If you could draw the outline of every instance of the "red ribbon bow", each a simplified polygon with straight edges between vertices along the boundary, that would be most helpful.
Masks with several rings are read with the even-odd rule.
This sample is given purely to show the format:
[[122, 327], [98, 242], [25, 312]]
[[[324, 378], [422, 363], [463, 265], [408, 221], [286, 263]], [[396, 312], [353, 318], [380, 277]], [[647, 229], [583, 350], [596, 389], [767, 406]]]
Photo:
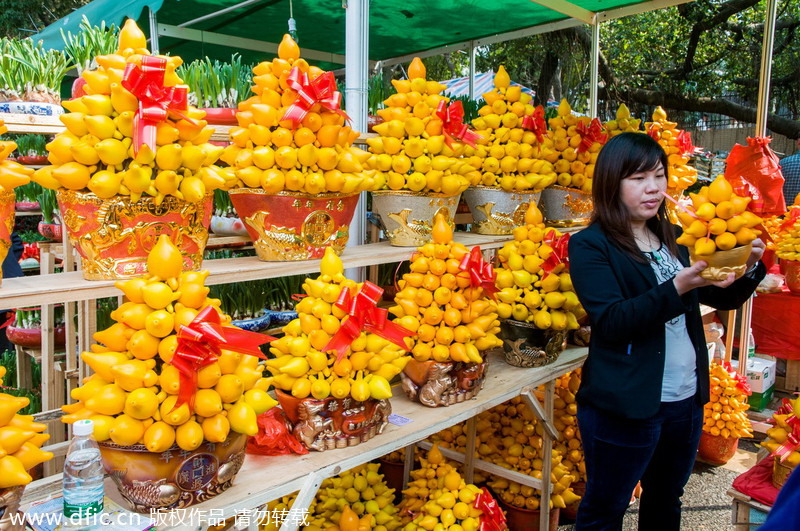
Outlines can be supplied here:
[[539, 105], [534, 110], [533, 115], [526, 115], [522, 121], [522, 128], [530, 130], [535, 133], [538, 143], [542, 143], [547, 132], [547, 125], [545, 119], [545, 112], [543, 106]]
[[299, 125], [314, 105], [319, 104], [324, 108], [343, 116], [349, 122], [349, 116], [340, 108], [341, 100], [341, 94], [338, 90], [334, 74], [330, 72], [325, 72], [313, 80], [309, 80], [308, 75], [297, 67], [293, 67], [287, 79], [287, 83], [290, 88], [297, 92], [298, 100], [287, 109], [282, 119], [292, 121], [295, 125]]
[[482, 287], [486, 295], [494, 299], [496, 294], [499, 290], [495, 284], [496, 274], [491, 264], [485, 261], [479, 246], [475, 246], [470, 252], [463, 257], [459, 265], [459, 269], [468, 272], [470, 277], [470, 283], [473, 288]]
[[446, 100], [440, 100], [435, 114], [443, 121], [443, 129], [446, 144], [451, 148], [453, 140], [457, 140], [476, 148], [476, 140], [483, 138], [473, 131], [469, 130], [468, 126], [463, 122], [464, 116], [463, 106], [461, 101], [452, 102], [448, 107]]
[[8, 317], [6, 321], [4, 323], [0, 324], [0, 329], [2, 329], [6, 328], [12, 324], [13, 324], [16, 318], [16, 311], [14, 310], [8, 310], [7, 313]]
[[794, 207], [790, 207], [789, 214], [786, 218], [782, 223], [779, 230], [785, 230], [793, 226], [798, 219], [800, 219], [800, 207], [792, 206]]
[[568, 251], [568, 242], [570, 237], [570, 233], [563, 234], [560, 236], [556, 236], [556, 230], [549, 230], [542, 241], [554, 250], [542, 265], [542, 269], [549, 273], [557, 266], [563, 262], [567, 266], [569, 262]]
[[743, 392], [748, 396], [752, 395], [752, 391], [750, 387], [746, 377], [739, 373], [731, 366], [730, 362], [724, 362], [723, 366], [732, 376], [736, 382], [736, 388], [740, 389]]
[[678, 147], [682, 155], [692, 155], [696, 153], [701, 151], [701, 149], [693, 145], [690, 132], [683, 130], [678, 134], [677, 139]]
[[481, 487], [481, 492], [475, 499], [474, 507], [482, 512], [480, 519], [480, 531], [503, 531], [507, 529], [507, 525], [506, 518], [496, 501], [485, 487]]
[[581, 135], [582, 139], [580, 144], [577, 149], [578, 154], [588, 151], [591, 146], [596, 142], [600, 143], [601, 145], [606, 143], [608, 139], [608, 135], [604, 133], [602, 124], [598, 118], [593, 118], [587, 127], [583, 122], [579, 122], [576, 127], [577, 132]]
[[184, 85], [169, 87], [164, 87], [164, 80], [167, 62], [166, 58], [154, 56], [142, 56], [141, 67], [131, 62], [127, 65], [122, 78], [122, 86], [139, 99], [139, 107], [134, 116], [133, 146], [136, 154], [144, 143], [155, 153], [157, 148], [156, 141], [157, 124], [166, 121], [168, 112], [172, 112], [196, 126], [196, 121], [179, 112], [188, 110], [188, 87]]
[[235, 327], [222, 325], [220, 316], [215, 308], [208, 306], [201, 310], [189, 325], [180, 327], [177, 334], [178, 343], [171, 363], [179, 371], [180, 383], [178, 399], [173, 410], [178, 408], [186, 402], [193, 411], [193, 402], [197, 386], [197, 372], [204, 367], [216, 362], [223, 349], [255, 356], [261, 359], [266, 359], [258, 347], [276, 338], [243, 330]]
[[783, 398], [781, 407], [776, 411], [776, 415], [788, 415], [785, 422], [792, 429], [787, 435], [787, 439], [771, 454], [778, 457], [781, 462], [785, 461], [792, 452], [800, 448], [800, 420], [794, 414], [794, 409], [789, 399]]
[[337, 351], [337, 362], [346, 356], [347, 350], [355, 339], [364, 331], [373, 333], [408, 351], [404, 338], [415, 336], [413, 332], [389, 320], [387, 310], [383, 308], [378, 308], [377, 303], [381, 300], [384, 289], [366, 280], [355, 296], [352, 296], [349, 289], [343, 289], [335, 305], [348, 313], [348, 318], [343, 321], [340, 328], [324, 348], [326, 352], [332, 350]]

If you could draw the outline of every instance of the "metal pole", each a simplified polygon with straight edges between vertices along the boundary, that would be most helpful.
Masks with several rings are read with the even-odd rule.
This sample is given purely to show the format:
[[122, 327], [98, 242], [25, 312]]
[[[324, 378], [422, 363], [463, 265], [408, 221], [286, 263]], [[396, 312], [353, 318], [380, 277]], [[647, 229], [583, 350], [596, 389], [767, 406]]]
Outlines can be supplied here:
[[591, 25], [591, 39], [592, 37], [590, 56], [590, 83], [589, 106], [589, 115], [593, 118], [597, 117], [598, 113], [598, 92], [599, 70], [600, 31], [600, 22], [598, 21]]
[[470, 41], [469, 56], [469, 97], [471, 100], [475, 100], [475, 77], [476, 49], [474, 45], [474, 41]]
[[156, 12], [152, 8], [148, 8], [149, 17], [150, 39], [150, 43], [151, 53], [155, 55], [159, 54], [159, 41], [157, 21]]
[[[773, 48], [775, 28], [777, 16], [777, 0], [767, 0], [760, 70], [755, 136], [766, 136], [767, 130], [767, 120], [769, 109], [769, 99]], [[750, 331], [752, 318], [752, 298], [746, 301], [742, 307], [742, 313], [739, 336], [739, 363], [736, 371], [743, 375], [746, 375], [747, 358], [749, 350]]]
[[[357, 131], [367, 131], [367, 113], [369, 29], [369, 0], [347, 0], [346, 7], [346, 15], [345, 88], [346, 110], [352, 121], [352, 128]], [[350, 227], [350, 235], [348, 245], [363, 245], [366, 240], [366, 193], [362, 193], [352, 221]], [[347, 271], [347, 277], [359, 281], [363, 281], [365, 273], [362, 268]]]

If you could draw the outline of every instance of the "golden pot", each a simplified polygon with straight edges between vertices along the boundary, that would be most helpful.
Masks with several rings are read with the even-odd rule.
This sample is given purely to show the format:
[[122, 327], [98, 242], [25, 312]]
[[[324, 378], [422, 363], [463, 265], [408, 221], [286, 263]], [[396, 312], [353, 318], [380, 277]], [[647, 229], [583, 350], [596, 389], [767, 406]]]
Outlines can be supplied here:
[[511, 235], [515, 227], [524, 225], [524, 217], [530, 203], [538, 204], [542, 192], [531, 190], [509, 192], [496, 187], [486, 186], [474, 186], [467, 189], [463, 194], [473, 216], [472, 231], [480, 234], [499, 235]]
[[592, 194], [578, 189], [564, 187], [556, 185], [551, 185], [542, 191], [540, 203], [540, 208], [548, 226], [563, 227], [583, 226], [589, 223], [593, 210], [593, 201]]
[[[15, 192], [8, 190], [0, 191], [0, 265], [4, 261], [11, 246], [11, 233], [13, 232], [15, 216]], [[0, 267], [0, 284], [2, 284], [2, 270]]]
[[413, 247], [421, 246], [432, 240], [433, 218], [442, 211], [449, 220], [450, 225], [454, 227], [454, 220], [461, 194], [449, 196], [441, 193], [426, 193], [403, 190], [383, 190], [372, 192], [372, 207], [380, 216], [391, 245]]
[[422, 362], [412, 359], [407, 363], [401, 376], [403, 390], [408, 398], [429, 407], [436, 407], [447, 406], [473, 398], [482, 389], [488, 365], [486, 361], [481, 363], [441, 362], [430, 360]]
[[358, 204], [359, 194], [327, 193], [313, 195], [301, 192], [280, 192], [272, 195], [260, 188], [240, 188], [229, 191], [232, 204], [252, 239], [258, 256], [262, 261], [289, 261], [322, 258], [327, 247], [332, 247], [337, 254], [341, 254], [349, 238], [349, 226]]
[[146, 263], [148, 254], [162, 234], [168, 234], [184, 257], [184, 270], [198, 270], [201, 266], [213, 208], [213, 195], [208, 193], [202, 202], [190, 203], [172, 196], [165, 197], [160, 205], [156, 205], [154, 197], [143, 197], [136, 201], [131, 201], [129, 196], [118, 195], [108, 199], [102, 199], [90, 192], [59, 190], [57, 196], [59, 207], [70, 241], [81, 257], [84, 278], [88, 280], [108, 280], [132, 278], [146, 274]]
[[149, 513], [151, 509], [173, 509], [187, 507], [212, 498], [229, 488], [244, 461], [247, 435], [231, 432], [223, 443], [205, 442], [193, 452], [187, 452], [175, 446], [164, 452], [152, 453], [143, 445], [121, 446], [108, 441], [98, 443], [100, 448], [105, 470], [113, 479], [121, 495], [128, 503], [131, 510], [142, 513]]
[[25, 488], [25, 486], [18, 486], [0, 490], [0, 531], [21, 531], [25, 529], [25, 525], [19, 522], [23, 516], [19, 509], [20, 502]]
[[740, 278], [746, 271], [747, 267], [746, 263], [752, 251], [752, 244], [747, 245], [724, 251], [717, 251], [710, 255], [695, 255], [693, 246], [689, 248], [691, 264], [701, 260], [708, 263], [708, 267], [701, 272], [700, 276], [708, 280], [718, 281], [725, 280], [730, 273], [734, 273], [736, 279]]
[[783, 487], [794, 468], [785, 463], [781, 463], [779, 458], [777, 455], [773, 457], [773, 469], [772, 480], [773, 486], [779, 489]]
[[503, 347], [503, 354], [506, 362], [513, 366], [526, 368], [543, 366], [555, 361], [566, 348], [567, 330], [558, 331], [550, 329], [544, 330], [540, 329], [531, 323], [509, 319], [502, 319], [501, 324]]

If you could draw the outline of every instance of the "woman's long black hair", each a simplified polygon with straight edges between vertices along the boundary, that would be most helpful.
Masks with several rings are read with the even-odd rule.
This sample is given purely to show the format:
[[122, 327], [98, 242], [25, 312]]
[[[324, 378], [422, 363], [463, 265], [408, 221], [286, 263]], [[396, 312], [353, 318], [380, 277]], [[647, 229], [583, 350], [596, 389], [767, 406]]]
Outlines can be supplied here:
[[[638, 172], [654, 170], [663, 167], [665, 174], [668, 170], [667, 155], [661, 146], [647, 134], [637, 133], [622, 133], [612, 138], [600, 151], [594, 171], [592, 185], [594, 204], [592, 223], [599, 223], [606, 235], [612, 242], [639, 262], [647, 261], [636, 244], [631, 228], [631, 219], [627, 208], [622, 204], [620, 190], [622, 180]], [[666, 200], [659, 207], [656, 216], [646, 221], [647, 226], [671, 252], [673, 256], [677, 256], [677, 245], [675, 241], [675, 232], [666, 212]]]

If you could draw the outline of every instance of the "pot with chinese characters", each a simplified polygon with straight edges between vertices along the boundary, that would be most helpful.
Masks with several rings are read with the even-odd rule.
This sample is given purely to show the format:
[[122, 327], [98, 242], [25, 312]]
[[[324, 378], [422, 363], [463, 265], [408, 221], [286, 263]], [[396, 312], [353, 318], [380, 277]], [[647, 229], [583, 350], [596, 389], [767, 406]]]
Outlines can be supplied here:
[[166, 196], [158, 205], [154, 197], [144, 197], [132, 202], [129, 196], [118, 195], [108, 199], [101, 199], [92, 193], [67, 190], [59, 190], [57, 194], [59, 207], [70, 241], [82, 258], [83, 276], [88, 280], [124, 279], [145, 275], [147, 256], [161, 234], [167, 234], [180, 250], [184, 260], [184, 270], [196, 270], [201, 267], [203, 254], [208, 238], [208, 230], [213, 210], [212, 195], [207, 193], [203, 201], [191, 203], [173, 196]]
[[497, 187], [487, 186], [474, 186], [467, 189], [463, 194], [473, 217], [472, 231], [480, 234], [499, 235], [505, 235], [512, 234], [514, 227], [524, 225], [524, 216], [530, 203], [538, 204], [541, 192], [532, 190], [509, 192]]
[[545, 223], [549, 226], [562, 227], [584, 226], [588, 224], [594, 211], [592, 194], [578, 189], [552, 185], [542, 191], [540, 207], [545, 219]]
[[292, 434], [309, 450], [321, 451], [354, 446], [367, 441], [383, 432], [388, 422], [391, 406], [388, 400], [370, 399], [360, 402], [349, 396], [341, 399], [330, 397], [322, 399], [306, 398], [297, 398], [288, 393], [276, 389], [276, 396], [288, 420], [293, 425]]
[[349, 226], [358, 204], [359, 194], [330, 193], [312, 194], [285, 191], [273, 194], [257, 188], [240, 188], [229, 191], [232, 204], [253, 241], [257, 255], [262, 261], [288, 261], [321, 258], [328, 247], [332, 247], [337, 254], [341, 254], [349, 238]]
[[184, 508], [212, 498], [230, 487], [244, 460], [247, 435], [231, 432], [223, 443], [203, 442], [195, 451], [187, 452], [175, 446], [164, 452], [156, 453], [148, 451], [144, 445], [122, 446], [109, 441], [99, 442], [104, 468], [116, 485], [120, 494], [128, 503], [131, 510], [145, 514], [153, 510], [164, 510]]
[[441, 193], [426, 193], [403, 190], [383, 190], [372, 192], [372, 209], [379, 214], [388, 239], [393, 246], [417, 247], [429, 242], [431, 238], [434, 217], [441, 212], [445, 214], [451, 226], [453, 225], [461, 194], [448, 196]]
[[447, 361], [441, 362], [430, 360], [422, 362], [412, 359], [407, 363], [401, 376], [403, 390], [408, 398], [429, 407], [436, 407], [447, 406], [473, 398], [482, 388], [486, 376], [487, 362], [477, 363], [468, 363]]

